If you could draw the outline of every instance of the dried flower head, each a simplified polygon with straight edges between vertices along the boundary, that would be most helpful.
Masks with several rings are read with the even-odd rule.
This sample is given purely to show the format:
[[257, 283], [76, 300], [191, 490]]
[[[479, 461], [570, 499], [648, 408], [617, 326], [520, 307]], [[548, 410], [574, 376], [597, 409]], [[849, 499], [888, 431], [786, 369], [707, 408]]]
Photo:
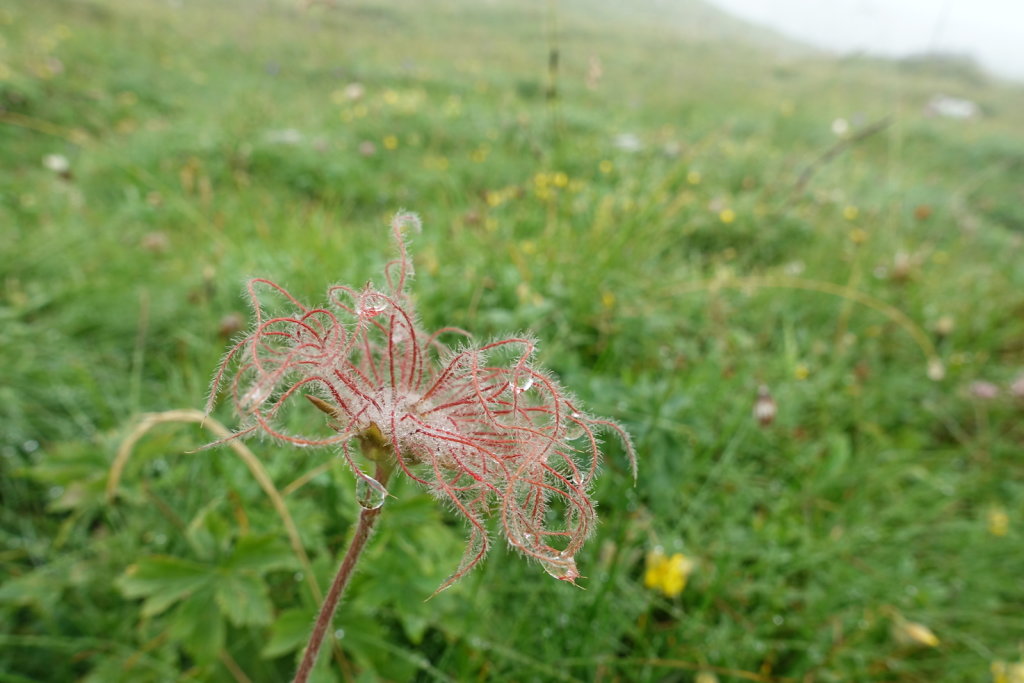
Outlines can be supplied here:
[[[402, 231], [421, 228], [415, 214], [398, 213], [390, 228], [399, 256], [385, 267], [386, 286], [379, 288], [370, 282], [360, 289], [339, 285], [328, 288], [326, 306], [308, 307], [270, 280], [254, 279], [247, 284], [255, 318], [253, 330], [229, 350], [215, 375], [207, 410], [211, 409], [218, 393], [226, 389], [244, 423], [232, 438], [260, 433], [297, 446], [336, 446], [357, 477], [357, 497], [363, 507], [379, 507], [387, 494], [383, 485], [361, 469], [350, 449], [355, 440], [364, 455], [420, 483], [458, 512], [469, 524], [469, 541], [460, 565], [439, 591], [461, 578], [484, 557], [491, 545], [484, 518], [497, 516], [508, 543], [523, 555], [535, 559], [554, 577], [573, 582], [579, 575], [573, 558], [595, 528], [596, 514], [590, 492], [600, 461], [600, 432], [610, 431], [623, 442], [635, 478], [637, 460], [628, 435], [616, 422], [591, 416], [548, 373], [533, 364], [536, 342], [528, 335], [469, 346], [467, 332], [447, 327], [428, 334], [422, 329], [405, 290], [413, 271]], [[328, 415], [333, 435], [301, 435], [286, 431], [280, 418], [285, 407], [303, 396]], [[266, 292], [282, 299], [287, 312], [271, 314], [263, 304]], [[463, 344], [453, 349], [442, 340], [452, 335], [464, 339]]]

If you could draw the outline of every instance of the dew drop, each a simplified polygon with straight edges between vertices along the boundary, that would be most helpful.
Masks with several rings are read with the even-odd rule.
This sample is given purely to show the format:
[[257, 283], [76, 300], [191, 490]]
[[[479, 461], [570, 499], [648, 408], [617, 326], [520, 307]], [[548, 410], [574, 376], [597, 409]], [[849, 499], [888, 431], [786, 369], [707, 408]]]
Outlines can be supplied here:
[[375, 317], [387, 310], [389, 301], [382, 294], [372, 291], [365, 291], [361, 296], [357, 308], [357, 312], [360, 317], [367, 318]]
[[374, 317], [382, 313], [386, 310], [386, 305], [382, 304], [367, 304], [360, 307], [358, 310], [359, 315], [363, 317]]
[[563, 438], [567, 441], [572, 441], [581, 438], [585, 433], [583, 426], [576, 422], [569, 421], [566, 426]]
[[532, 387], [534, 383], [534, 377], [529, 377], [521, 386], [517, 385], [513, 382], [509, 382], [509, 389], [515, 394], [520, 394], [527, 391]]
[[380, 508], [383, 504], [387, 495], [387, 491], [384, 486], [371, 477], [364, 475], [357, 478], [356, 485], [356, 496], [358, 504], [365, 509], [372, 510]]
[[557, 556], [547, 560], [540, 560], [541, 564], [547, 573], [557, 579], [571, 582], [580, 577], [573, 558], [564, 551], [561, 551]]
[[785, 620], [782, 615], [777, 614], [772, 617], [772, 622], [777, 626], [782, 626]]
[[334, 637], [339, 640], [344, 638], [345, 633], [344, 629], [338, 628], [334, 633]]
[[22, 448], [25, 453], [29, 454], [35, 452], [39, 447], [39, 442], [33, 439], [31, 439], [26, 441], [22, 444]]

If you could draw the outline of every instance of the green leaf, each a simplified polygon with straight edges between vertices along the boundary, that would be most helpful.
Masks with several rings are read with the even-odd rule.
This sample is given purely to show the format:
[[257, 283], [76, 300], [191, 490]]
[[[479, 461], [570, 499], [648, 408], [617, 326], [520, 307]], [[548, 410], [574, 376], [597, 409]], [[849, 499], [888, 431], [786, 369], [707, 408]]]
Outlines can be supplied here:
[[47, 449], [47, 456], [25, 473], [32, 478], [47, 486], [56, 486], [63, 490], [61, 494], [46, 505], [48, 509], [55, 512], [61, 512], [92, 507], [103, 504], [107, 474], [107, 449], [104, 445], [91, 441], [73, 441], [55, 444]]
[[162, 612], [174, 603], [198, 590], [209, 583], [213, 577], [211, 569], [203, 565], [179, 558], [168, 556], [153, 556], [142, 560], [129, 568], [115, 583], [127, 598], [147, 597], [142, 611], [145, 616], [153, 616]]
[[268, 596], [267, 586], [260, 577], [248, 573], [223, 574], [216, 587], [216, 601], [223, 614], [236, 626], [267, 624], [271, 622], [273, 606]]
[[407, 613], [399, 611], [397, 615], [402, 625], [405, 634], [414, 645], [420, 645], [422, 642], [427, 629], [431, 625], [431, 621], [430, 617], [422, 614], [414, 613]]
[[223, 617], [210, 609], [214, 599], [212, 586], [207, 586], [188, 597], [175, 609], [168, 631], [197, 662], [205, 664], [215, 661], [225, 642], [225, 625]]
[[316, 615], [316, 611], [301, 609], [290, 609], [282, 611], [271, 627], [270, 638], [261, 651], [261, 655], [265, 658], [274, 658], [300, 649], [305, 645], [311, 632]]
[[223, 556], [229, 547], [232, 534], [232, 525], [218, 513], [217, 508], [223, 500], [219, 497], [205, 505], [200, 510], [190, 522], [186, 530], [186, 535], [194, 549], [201, 558], [211, 560]]
[[264, 536], [244, 536], [238, 540], [232, 553], [224, 567], [228, 569], [242, 569], [263, 572], [281, 569], [292, 569], [297, 568], [297, 561], [289, 546], [283, 541], [271, 535]]
[[0, 604], [12, 604], [22, 606], [34, 605], [42, 613], [50, 613], [63, 596], [67, 574], [71, 570], [68, 562], [55, 562], [29, 571], [19, 576], [6, 579], [0, 586]]
[[390, 643], [391, 636], [376, 613], [366, 614], [347, 612], [337, 616], [332, 627], [342, 630], [343, 634], [341, 644], [359, 666], [367, 670], [372, 670], [378, 679], [391, 680], [413, 680], [420, 664], [415, 660], [422, 658]]

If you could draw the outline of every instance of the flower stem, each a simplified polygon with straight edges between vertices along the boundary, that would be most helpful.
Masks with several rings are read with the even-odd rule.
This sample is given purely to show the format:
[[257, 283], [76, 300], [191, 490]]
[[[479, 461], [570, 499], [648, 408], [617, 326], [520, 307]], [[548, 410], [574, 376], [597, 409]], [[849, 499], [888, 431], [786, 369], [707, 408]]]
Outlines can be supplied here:
[[[306, 683], [311, 673], [326, 634], [332, 622], [341, 597], [353, 573], [354, 569], [379, 516], [383, 508], [379, 507], [374, 509], [361, 508], [355, 533], [321, 607], [301, 662], [292, 683]], [[382, 485], [386, 485], [390, 470], [378, 463], [376, 477]]]

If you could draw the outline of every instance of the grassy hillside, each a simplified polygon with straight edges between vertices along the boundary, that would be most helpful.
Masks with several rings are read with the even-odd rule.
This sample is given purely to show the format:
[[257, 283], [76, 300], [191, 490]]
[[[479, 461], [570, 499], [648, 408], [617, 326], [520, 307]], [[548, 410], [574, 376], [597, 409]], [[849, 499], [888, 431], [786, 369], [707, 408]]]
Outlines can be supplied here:
[[[249, 315], [241, 290], [247, 276], [271, 277], [308, 303], [322, 302], [328, 284], [376, 281], [392, 252], [386, 224], [399, 207], [420, 212], [425, 229], [412, 240], [415, 299], [426, 327], [459, 326], [481, 339], [528, 330], [541, 339], [540, 358], [594, 413], [622, 421], [635, 439], [641, 467], [634, 487], [620, 447], [610, 442], [596, 492], [602, 525], [578, 558], [584, 591], [562, 584], [499, 543], [482, 565], [451, 589], [424, 601], [459, 564], [466, 532], [458, 518], [409, 482], [399, 482], [337, 619], [336, 641], [316, 672], [320, 680], [543, 680], [966, 681], [1001, 675], [1024, 657], [1024, 584], [1020, 573], [1024, 506], [1024, 204], [1024, 89], [941, 63], [829, 60], [691, 2], [338, 1], [334, 2], [107, 0], [16, 0], [0, 9], [0, 498], [0, 681], [287, 680], [356, 516], [352, 476], [333, 452], [248, 441], [273, 483], [270, 497], [231, 448], [191, 452], [214, 437], [195, 423], [144, 421], [149, 413], [202, 407], [216, 362]], [[982, 116], [966, 121], [927, 116], [924, 107], [938, 93], [974, 100]], [[685, 589], [676, 596], [653, 578], [657, 553], [685, 555]], [[777, 408], [769, 425], [752, 416], [762, 384]], [[116, 490], [108, 482], [119, 448], [124, 466]], [[319, 425], [317, 415], [295, 414], [295, 424]], [[228, 406], [213, 417], [236, 424]]]

